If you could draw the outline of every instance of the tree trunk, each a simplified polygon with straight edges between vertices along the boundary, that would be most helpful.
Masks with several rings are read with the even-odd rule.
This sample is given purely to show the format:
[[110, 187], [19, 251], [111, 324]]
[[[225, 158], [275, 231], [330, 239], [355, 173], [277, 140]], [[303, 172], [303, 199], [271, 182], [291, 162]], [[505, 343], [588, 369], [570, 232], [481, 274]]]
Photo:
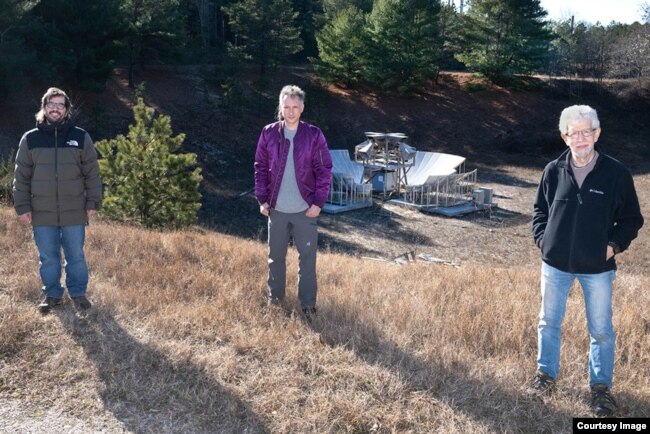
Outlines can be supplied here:
[[195, 2], [199, 16], [200, 21], [202, 42], [204, 47], [210, 47], [215, 38], [216, 28], [216, 18], [214, 13], [214, 9], [211, 5], [211, 0], [195, 0]]

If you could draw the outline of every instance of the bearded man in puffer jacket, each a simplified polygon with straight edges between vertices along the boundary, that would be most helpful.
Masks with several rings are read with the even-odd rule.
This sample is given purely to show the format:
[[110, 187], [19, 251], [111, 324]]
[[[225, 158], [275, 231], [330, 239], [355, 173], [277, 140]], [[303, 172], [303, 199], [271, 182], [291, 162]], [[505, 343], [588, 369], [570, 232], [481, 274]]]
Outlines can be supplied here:
[[64, 289], [61, 284], [61, 249], [64, 253], [67, 291], [76, 308], [82, 312], [92, 306], [86, 295], [88, 280], [88, 269], [84, 254], [85, 228], [89, 220], [101, 206], [102, 190], [96, 151], [92, 140], [87, 132], [73, 124], [71, 117], [73, 107], [67, 94], [59, 88], [49, 88], [42, 98], [40, 110], [36, 113], [37, 127], [25, 133], [21, 139], [17, 154], [13, 188], [15, 207], [20, 222], [32, 225], [34, 238], [39, 254], [40, 274], [43, 284], [44, 299], [38, 308], [44, 315], [63, 302]]

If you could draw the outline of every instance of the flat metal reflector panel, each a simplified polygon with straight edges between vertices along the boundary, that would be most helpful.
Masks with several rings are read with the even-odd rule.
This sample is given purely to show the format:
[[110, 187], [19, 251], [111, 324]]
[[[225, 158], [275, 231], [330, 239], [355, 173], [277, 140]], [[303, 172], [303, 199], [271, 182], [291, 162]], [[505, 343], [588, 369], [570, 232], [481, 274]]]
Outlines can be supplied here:
[[406, 178], [406, 186], [416, 186], [434, 182], [440, 177], [448, 176], [457, 172], [459, 167], [466, 161], [465, 157], [450, 154], [420, 151], [417, 151], [414, 166], [408, 172]]
[[353, 179], [355, 183], [359, 184], [363, 182], [363, 178], [364, 168], [363, 164], [358, 163], [350, 159], [350, 155], [348, 150], [330, 150], [333, 166], [332, 171], [333, 175], [347, 175]]
[[364, 165], [350, 159], [350, 155], [348, 150], [330, 150], [330, 154], [332, 159], [332, 178], [327, 202], [323, 208], [324, 211], [330, 213], [336, 213], [369, 206], [372, 206], [372, 186], [364, 182]]

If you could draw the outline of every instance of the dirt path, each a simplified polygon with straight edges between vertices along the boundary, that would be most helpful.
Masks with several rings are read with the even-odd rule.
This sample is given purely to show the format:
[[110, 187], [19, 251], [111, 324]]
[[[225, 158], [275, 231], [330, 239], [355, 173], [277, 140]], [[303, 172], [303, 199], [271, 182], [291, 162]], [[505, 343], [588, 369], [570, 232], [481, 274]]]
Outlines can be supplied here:
[[93, 417], [87, 420], [59, 411], [54, 408], [43, 410], [32, 407], [19, 400], [0, 399], [0, 433], [39, 434], [47, 433], [52, 434], [90, 434], [120, 434], [129, 432], [120, 421], [108, 414], [101, 417]]

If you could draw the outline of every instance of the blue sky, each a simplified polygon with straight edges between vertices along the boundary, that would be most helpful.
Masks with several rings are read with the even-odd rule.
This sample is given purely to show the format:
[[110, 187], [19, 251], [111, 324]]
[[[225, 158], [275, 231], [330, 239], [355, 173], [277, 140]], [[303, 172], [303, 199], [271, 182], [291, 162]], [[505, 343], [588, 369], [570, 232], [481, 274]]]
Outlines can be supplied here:
[[593, 24], [598, 21], [605, 25], [609, 24], [612, 21], [617, 21], [623, 23], [631, 23], [635, 21], [642, 22], [641, 5], [650, 1], [650, 0], [545, 0], [541, 0], [540, 4], [549, 14], [547, 19], [560, 19], [569, 18], [574, 14], [576, 21], [585, 21]]

